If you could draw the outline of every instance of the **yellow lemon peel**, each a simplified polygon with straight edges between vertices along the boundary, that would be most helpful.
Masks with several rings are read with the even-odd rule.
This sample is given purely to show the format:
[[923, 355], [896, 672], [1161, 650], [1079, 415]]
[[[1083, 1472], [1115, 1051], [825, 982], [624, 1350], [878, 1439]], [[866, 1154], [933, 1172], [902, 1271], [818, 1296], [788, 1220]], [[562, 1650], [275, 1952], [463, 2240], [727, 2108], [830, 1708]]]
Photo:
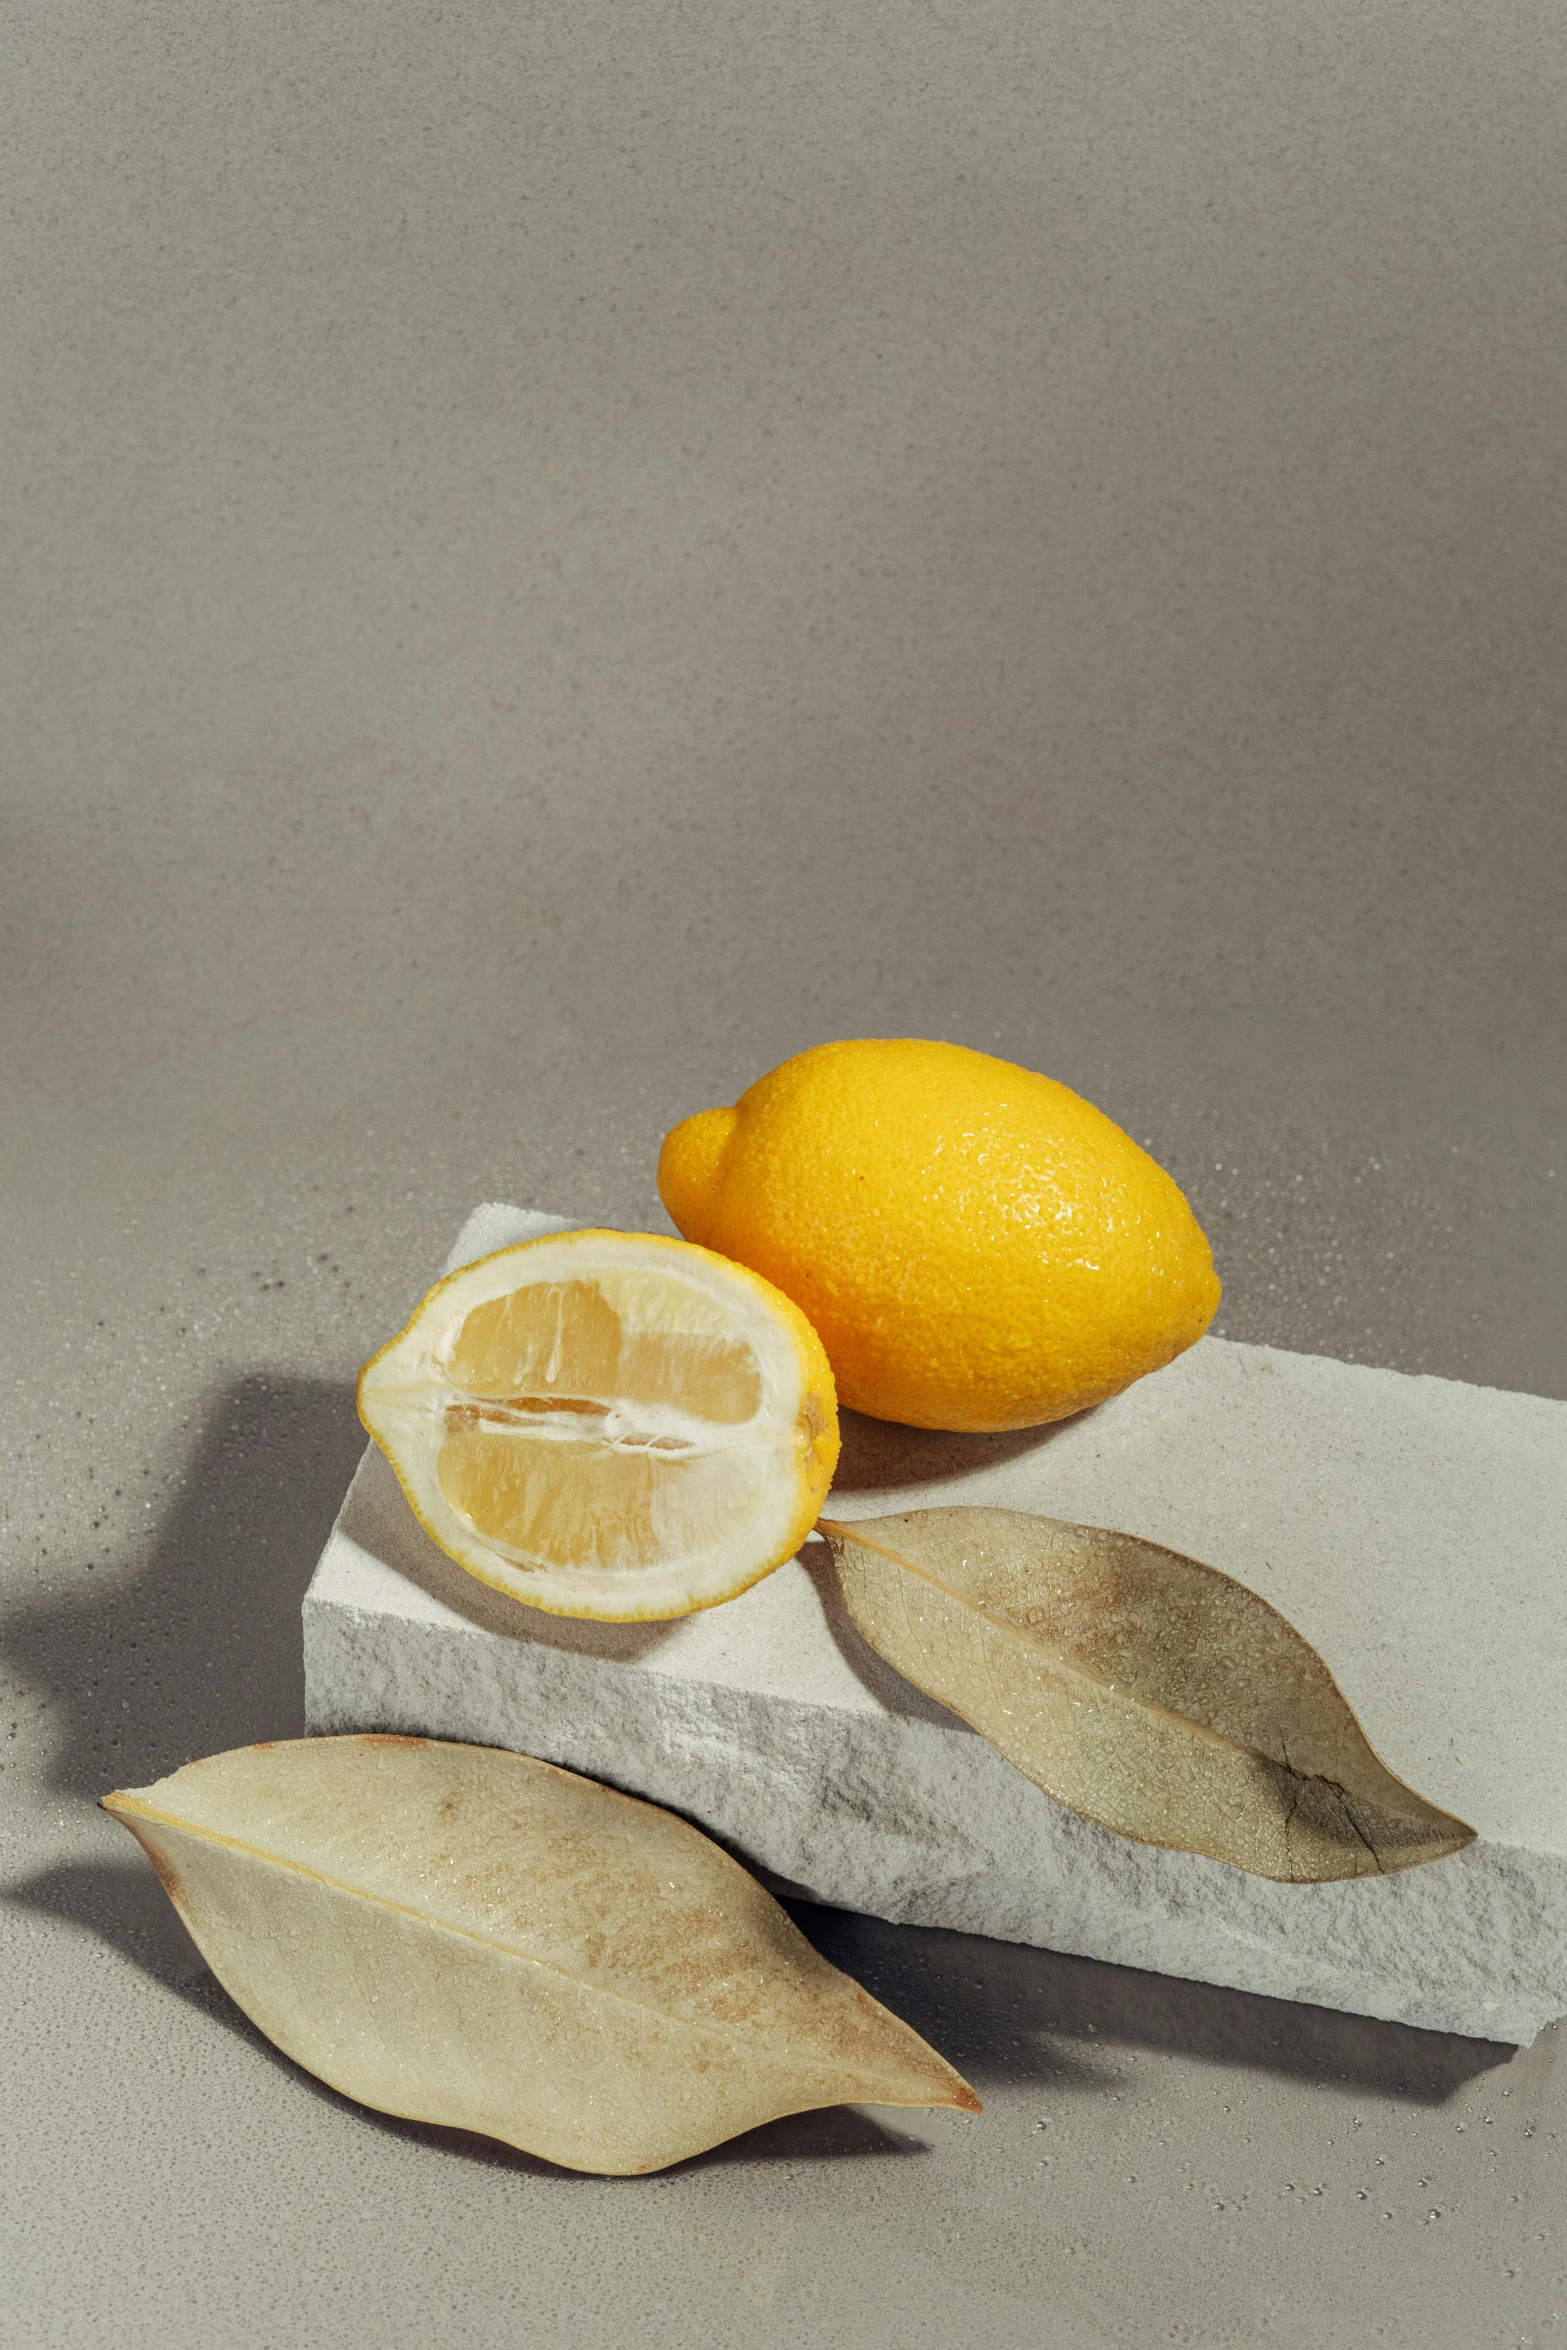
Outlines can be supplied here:
[[1184, 1351], [1209, 1327], [1221, 1293], [1207, 1242], [1176, 1182], [1100, 1110], [1052, 1079], [962, 1046], [922, 1040], [851, 1040], [812, 1047], [763, 1077], [732, 1108], [704, 1110], [666, 1135], [657, 1171], [661, 1197], [681, 1233], [763, 1274], [799, 1306], [823, 1339], [842, 1402], [878, 1418], [931, 1428], [993, 1432], [1050, 1422], [1105, 1400]]

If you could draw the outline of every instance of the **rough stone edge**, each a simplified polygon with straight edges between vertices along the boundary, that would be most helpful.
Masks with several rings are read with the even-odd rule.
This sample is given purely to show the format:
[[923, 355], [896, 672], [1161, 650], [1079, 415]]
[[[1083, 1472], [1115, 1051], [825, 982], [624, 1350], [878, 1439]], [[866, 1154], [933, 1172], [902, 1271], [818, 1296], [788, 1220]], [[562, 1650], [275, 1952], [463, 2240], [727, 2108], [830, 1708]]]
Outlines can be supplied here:
[[[608, 1663], [516, 1647], [499, 1656], [481, 1632], [441, 1626], [400, 1626], [392, 1655], [380, 1617], [308, 1596], [304, 1608], [307, 1722], [312, 1733], [378, 1728], [514, 1747], [606, 1781], [687, 1815], [753, 1868], [817, 1901], [903, 1923], [941, 1927], [1485, 2040], [1526, 2043], [1567, 2008], [1567, 1866], [1486, 1842], [1429, 1867], [1332, 1887], [1272, 1887], [1211, 1862], [1128, 1843], [1055, 1806], [970, 1734], [918, 1721], [881, 1721], [709, 1684], [649, 1680]], [[925, 1822], [920, 1836], [875, 1828], [875, 1810], [888, 1783]], [[1537, 1946], [1554, 1963], [1497, 1986], [1497, 1944], [1515, 1950]], [[1422, 1963], [1429, 1951], [1474, 1951], [1474, 1988]], [[735, 1768], [742, 1757], [789, 1797], [770, 1830], [754, 1799], [756, 1772]], [[1346, 1964], [1393, 1926], [1407, 1966]], [[963, 1827], [975, 1818], [995, 1823], [988, 1852]], [[1304, 1938], [1302, 1900], [1316, 1904], [1319, 1932]], [[466, 1683], [470, 1702], [452, 1705], [452, 1682]], [[1012, 1839], [1022, 1850], [1006, 1860], [993, 1848]], [[472, 1655], [454, 1660], [451, 1646], [473, 1642]]]

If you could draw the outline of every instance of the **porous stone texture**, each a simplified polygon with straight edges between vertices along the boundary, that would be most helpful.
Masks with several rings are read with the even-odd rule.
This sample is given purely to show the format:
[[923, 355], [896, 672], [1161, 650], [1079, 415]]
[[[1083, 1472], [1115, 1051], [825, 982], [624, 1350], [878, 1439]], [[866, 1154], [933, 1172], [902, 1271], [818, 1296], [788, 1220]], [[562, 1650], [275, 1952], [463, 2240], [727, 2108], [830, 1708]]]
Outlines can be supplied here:
[[[844, 1618], [820, 1540], [735, 1602], [675, 1622], [611, 1627], [541, 1616], [476, 1583], [423, 1535], [380, 1453], [367, 1450], [304, 1601], [308, 1722], [318, 1732], [370, 1727], [512, 1746], [682, 1811], [775, 1883], [831, 1904], [1495, 2040], [1526, 2041], [1567, 2008], [1567, 1640], [1563, 1633], [1567, 1404], [1209, 1339], [1108, 1405], [1051, 1429], [995, 1438], [943, 1436], [850, 1418], [831, 1513], [844, 1520], [957, 1501], [1001, 1505], [1129, 1530], [1203, 1558], [1265, 1595], [1320, 1650], [1388, 1766], [1479, 1831], [1461, 1855], [1391, 1876], [1309, 1887], [1272, 1884], [1203, 1858], [1136, 1845], [1071, 1815], [1015, 1772], [983, 1740], [884, 1666]], [[573, 1221], [491, 1204], [474, 1211], [450, 1264]]]

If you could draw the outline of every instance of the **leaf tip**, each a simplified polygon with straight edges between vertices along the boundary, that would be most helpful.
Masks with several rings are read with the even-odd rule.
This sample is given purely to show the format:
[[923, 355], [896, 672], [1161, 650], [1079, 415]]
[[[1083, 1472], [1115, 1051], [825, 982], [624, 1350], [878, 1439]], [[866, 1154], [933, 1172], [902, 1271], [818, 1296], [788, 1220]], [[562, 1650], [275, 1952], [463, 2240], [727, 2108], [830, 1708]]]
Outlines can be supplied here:
[[1394, 1864], [1399, 1866], [1418, 1865], [1421, 1860], [1433, 1861], [1453, 1857], [1478, 1841], [1479, 1832], [1470, 1824], [1436, 1806], [1430, 1806], [1435, 1816], [1434, 1831], [1427, 1850], [1412, 1857], [1411, 1861]]
[[139, 1823], [138, 1815], [143, 1818], [149, 1816], [137, 1791], [117, 1790], [99, 1798], [99, 1807], [118, 1819], [134, 1837], [150, 1861], [164, 1891], [182, 1917], [189, 1917], [184, 1886], [168, 1854], [154, 1837], [145, 1832]]

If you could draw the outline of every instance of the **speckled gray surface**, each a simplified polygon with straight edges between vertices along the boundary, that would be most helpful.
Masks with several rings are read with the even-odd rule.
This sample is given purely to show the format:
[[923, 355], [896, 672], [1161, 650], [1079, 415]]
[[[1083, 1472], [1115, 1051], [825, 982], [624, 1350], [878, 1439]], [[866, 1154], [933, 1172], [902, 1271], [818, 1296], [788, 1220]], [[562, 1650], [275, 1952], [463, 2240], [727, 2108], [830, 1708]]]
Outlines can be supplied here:
[[1046, 1068], [1104, 1104], [1186, 1183], [1225, 1273], [1224, 1336], [1564, 1397], [1563, 1221], [1564, 378], [1560, 358], [1567, 33], [1556, 5], [1255, 0], [815, 7], [206, 6], [83, 1], [19, 14], [0, 81], [4, 780], [6, 1475], [3, 1757], [5, 2340], [40, 2345], [775, 2345], [1541, 2345], [1567, 2321], [1557, 2035], [1520, 2054], [943, 1934], [806, 1913], [822, 1943], [976, 2078], [984, 2119], [807, 2118], [654, 2181], [590, 2182], [358, 2113], [275, 2059], [207, 1986], [144, 1868], [90, 1798], [215, 1747], [300, 1726], [299, 1597], [360, 1447], [349, 1383], [477, 1197], [645, 1220], [662, 1128], [823, 1035], [946, 1034]]

